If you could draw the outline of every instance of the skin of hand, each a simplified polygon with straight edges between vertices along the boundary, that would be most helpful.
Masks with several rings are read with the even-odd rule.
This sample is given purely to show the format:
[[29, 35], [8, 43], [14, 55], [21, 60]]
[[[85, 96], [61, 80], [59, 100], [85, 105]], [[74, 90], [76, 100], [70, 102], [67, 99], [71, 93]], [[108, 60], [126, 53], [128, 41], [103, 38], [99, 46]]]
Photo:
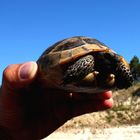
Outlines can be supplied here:
[[81, 94], [71, 93], [67, 94], [56, 90], [48, 90], [41, 87], [41, 86], [36, 80], [38, 68], [36, 62], [27, 62], [22, 64], [16, 64], [10, 65], [4, 70], [3, 75], [2, 85], [0, 91], [0, 139], [2, 138], [6, 140], [38, 140], [43, 138], [49, 135], [55, 130], [61, 126], [68, 120], [76, 116], [81, 115], [87, 113], [95, 112], [105, 110], [111, 108], [113, 104], [112, 95], [112, 91], [106, 91], [108, 92], [86, 95], [88, 94]]

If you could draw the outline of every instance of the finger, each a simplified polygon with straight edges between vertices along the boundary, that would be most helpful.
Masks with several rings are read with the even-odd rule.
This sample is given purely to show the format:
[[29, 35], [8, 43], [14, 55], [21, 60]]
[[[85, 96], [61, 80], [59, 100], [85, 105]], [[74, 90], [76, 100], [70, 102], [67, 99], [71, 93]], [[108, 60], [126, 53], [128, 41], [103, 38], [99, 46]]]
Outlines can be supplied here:
[[90, 100], [95, 99], [99, 100], [97, 99], [104, 100], [108, 99], [112, 97], [112, 91], [105, 91], [107, 92], [99, 93], [90, 94], [82, 93], [71, 93], [69, 94], [70, 98], [72, 98], [74, 100], [88, 100], [89, 99]]
[[73, 112], [73, 117], [81, 115], [87, 113], [95, 112], [105, 110], [111, 108], [113, 105], [113, 100], [111, 97], [110, 99], [104, 100], [94, 100], [86, 101], [78, 102], [78, 103], [74, 105]]
[[103, 100], [112, 98], [112, 91], [107, 91], [101, 94], [98, 94], [99, 99], [103, 99]]
[[37, 64], [34, 62], [25, 62], [27, 63], [20, 64], [16, 64], [10, 65], [4, 70], [3, 75], [3, 87], [10, 89], [15, 89], [23, 87], [28, 84], [32, 82], [35, 77], [37, 73]]

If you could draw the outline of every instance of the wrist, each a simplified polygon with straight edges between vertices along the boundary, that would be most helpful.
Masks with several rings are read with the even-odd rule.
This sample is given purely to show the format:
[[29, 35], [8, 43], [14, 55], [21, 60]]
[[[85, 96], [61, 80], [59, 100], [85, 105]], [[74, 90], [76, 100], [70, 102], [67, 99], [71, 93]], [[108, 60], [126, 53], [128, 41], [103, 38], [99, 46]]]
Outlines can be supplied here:
[[[13, 139], [8, 132], [4, 127], [0, 126], [0, 140], [13, 140]], [[0, 86], [0, 95], [2, 92], [2, 86]]]

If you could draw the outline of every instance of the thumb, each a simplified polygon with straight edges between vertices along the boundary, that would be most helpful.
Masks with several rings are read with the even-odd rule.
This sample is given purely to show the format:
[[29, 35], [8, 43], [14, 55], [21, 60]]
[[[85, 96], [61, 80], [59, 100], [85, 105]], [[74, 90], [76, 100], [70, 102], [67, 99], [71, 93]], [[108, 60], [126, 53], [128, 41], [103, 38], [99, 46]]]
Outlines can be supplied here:
[[36, 63], [34, 62], [25, 62], [27, 63], [19, 64], [14, 64], [10, 65], [4, 70], [3, 75], [3, 82], [2, 87], [3, 87], [7, 89], [13, 90], [24, 87], [25, 86], [32, 82], [36, 76], [37, 72], [37, 68], [38, 68]]

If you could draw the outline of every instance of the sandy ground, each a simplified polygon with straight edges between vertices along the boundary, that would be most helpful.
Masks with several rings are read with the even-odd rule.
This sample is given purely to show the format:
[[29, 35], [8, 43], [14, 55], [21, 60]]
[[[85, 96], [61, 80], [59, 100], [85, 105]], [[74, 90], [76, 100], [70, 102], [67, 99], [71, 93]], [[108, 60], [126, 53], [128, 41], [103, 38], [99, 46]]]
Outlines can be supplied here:
[[44, 139], [42, 140], [63, 140], [61, 139], [68, 140], [99, 140], [140, 140], [140, 125], [135, 125], [131, 126], [127, 126], [115, 128], [98, 129], [95, 131], [91, 130], [91, 128], [77, 129], [73, 129], [66, 131], [68, 132], [57, 131], [51, 134], [51, 135]]

